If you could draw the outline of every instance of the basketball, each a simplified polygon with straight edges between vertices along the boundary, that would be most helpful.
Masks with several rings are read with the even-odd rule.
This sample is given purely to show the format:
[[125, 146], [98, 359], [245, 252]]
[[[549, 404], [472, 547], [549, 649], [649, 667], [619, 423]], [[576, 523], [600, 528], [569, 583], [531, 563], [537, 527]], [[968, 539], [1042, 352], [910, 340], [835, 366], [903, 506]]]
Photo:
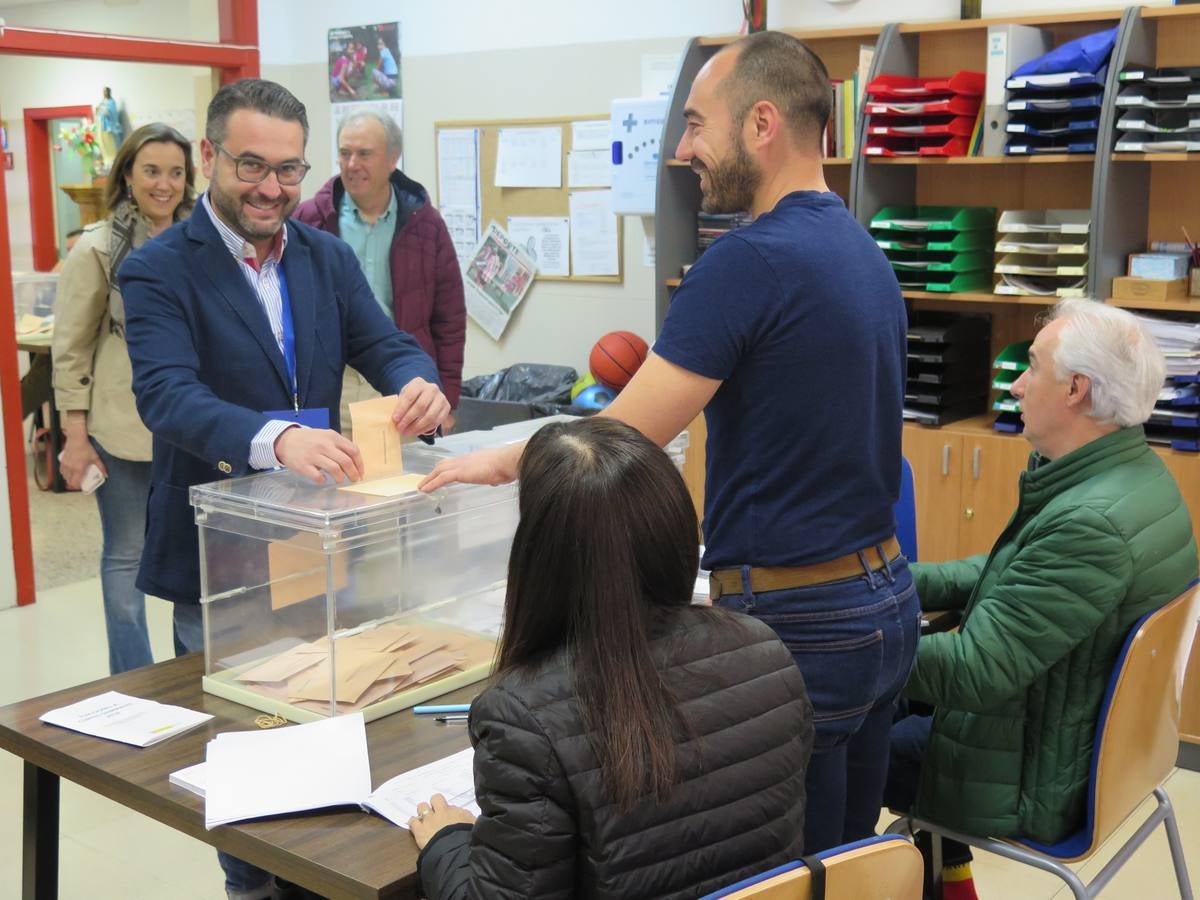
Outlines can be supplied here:
[[589, 368], [598, 383], [619, 390], [626, 385], [646, 358], [648, 351], [648, 347], [645, 341], [637, 335], [628, 331], [615, 331], [603, 335], [592, 348], [589, 358]]

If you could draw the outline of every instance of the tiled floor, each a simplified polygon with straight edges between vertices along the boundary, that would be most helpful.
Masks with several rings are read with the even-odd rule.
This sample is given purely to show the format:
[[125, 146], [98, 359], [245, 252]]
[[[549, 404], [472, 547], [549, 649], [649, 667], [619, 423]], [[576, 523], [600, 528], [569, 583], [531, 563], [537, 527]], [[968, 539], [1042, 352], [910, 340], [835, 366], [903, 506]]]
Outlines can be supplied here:
[[[224, 896], [219, 867], [212, 849], [88, 791], [64, 782], [62, 792], [61, 897], [95, 900], [192, 900], [199, 897], [215, 900]], [[0, 611], [0, 703], [7, 703], [104, 676], [107, 672], [98, 579], [41, 592], [34, 607]], [[1053, 876], [991, 856], [981, 855], [975, 863], [976, 884], [982, 900], [1061, 900], [1071, 895]], [[1165, 836], [1161, 827], [1102, 895], [1105, 900], [1157, 900], [1177, 896]], [[16, 757], [0, 752], [0, 900], [18, 897], [21, 854], [21, 763]], [[1200, 774], [1178, 770], [1166, 785], [1174, 802], [1191, 870], [1200, 885]], [[148, 614], [156, 659], [167, 659], [171, 653], [169, 604], [148, 600]], [[1083, 866], [1085, 877], [1093, 875], [1108, 857], [1104, 854]]]

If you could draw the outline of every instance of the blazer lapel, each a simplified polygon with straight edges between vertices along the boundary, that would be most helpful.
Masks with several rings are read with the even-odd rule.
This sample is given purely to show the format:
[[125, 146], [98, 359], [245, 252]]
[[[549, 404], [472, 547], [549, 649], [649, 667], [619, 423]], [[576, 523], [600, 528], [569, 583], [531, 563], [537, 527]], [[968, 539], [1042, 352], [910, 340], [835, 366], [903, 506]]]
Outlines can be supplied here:
[[297, 380], [302, 405], [308, 399], [315, 339], [315, 298], [313, 290], [314, 279], [311, 254], [307, 245], [300, 242], [293, 229], [283, 256], [283, 268], [286, 279], [292, 314], [295, 337]]
[[255, 338], [276, 372], [287, 395], [291, 397], [291, 387], [285, 364], [265, 311], [220, 237], [206, 212], [199, 208], [188, 220], [188, 238], [201, 244], [198, 256], [199, 268], [217, 292]]

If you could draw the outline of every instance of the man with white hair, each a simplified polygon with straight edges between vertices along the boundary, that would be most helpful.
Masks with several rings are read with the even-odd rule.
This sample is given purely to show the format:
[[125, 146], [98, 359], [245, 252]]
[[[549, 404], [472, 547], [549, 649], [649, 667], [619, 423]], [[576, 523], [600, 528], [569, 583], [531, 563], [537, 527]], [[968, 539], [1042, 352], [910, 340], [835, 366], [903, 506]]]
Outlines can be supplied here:
[[[402, 132], [392, 117], [371, 111], [357, 111], [341, 121], [337, 135], [340, 174], [330, 179], [313, 197], [298, 206], [293, 216], [299, 221], [339, 236], [351, 246], [378, 303], [403, 331], [415, 338], [436, 364], [442, 388], [453, 409], [457, 408], [461, 385], [466, 323], [463, 282], [457, 258], [446, 224], [431, 202], [425, 188], [396, 168], [402, 151]], [[360, 374], [348, 367], [343, 382], [341, 420], [344, 430], [350, 427], [348, 403], [378, 395]]]
[[[934, 707], [933, 717], [911, 716], [894, 724], [886, 804], [967, 834], [998, 837], [1018, 835], [1051, 845], [1083, 828], [1095, 729], [1106, 684], [1125, 637], [1135, 622], [1182, 592], [1197, 577], [1197, 554], [1189, 514], [1174, 479], [1146, 442], [1143, 429], [1164, 381], [1164, 361], [1151, 336], [1131, 313], [1087, 299], [1060, 301], [1030, 349], [1030, 364], [1011, 389], [1021, 403], [1026, 437], [1033, 449], [1013, 516], [990, 553], [952, 562], [914, 565], [914, 575], [923, 610], [963, 610], [961, 629], [922, 637], [906, 691], [908, 698]], [[974, 897], [950, 875], [944, 897]], [[955, 861], [955, 849], [946, 847], [947, 868]]]

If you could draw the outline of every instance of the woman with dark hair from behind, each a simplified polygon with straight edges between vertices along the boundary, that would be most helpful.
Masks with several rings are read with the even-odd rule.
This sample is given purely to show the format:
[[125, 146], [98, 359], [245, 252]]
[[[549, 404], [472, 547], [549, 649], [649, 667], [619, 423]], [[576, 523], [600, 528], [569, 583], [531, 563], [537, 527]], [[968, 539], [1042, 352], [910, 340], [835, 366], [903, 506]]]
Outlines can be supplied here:
[[634, 429], [612, 418], [546, 425], [530, 440], [520, 466], [520, 519], [510, 556], [504, 624], [493, 681], [472, 705], [469, 721], [479, 820], [435, 795], [408, 824], [422, 852], [417, 866], [426, 898], [495, 897], [695, 897], [800, 856], [802, 849], [805, 774], [813, 740], [812, 708], [792, 656], [769, 628], [746, 616], [690, 605], [698, 559], [695, 510], [681, 478], [665, 453]]

